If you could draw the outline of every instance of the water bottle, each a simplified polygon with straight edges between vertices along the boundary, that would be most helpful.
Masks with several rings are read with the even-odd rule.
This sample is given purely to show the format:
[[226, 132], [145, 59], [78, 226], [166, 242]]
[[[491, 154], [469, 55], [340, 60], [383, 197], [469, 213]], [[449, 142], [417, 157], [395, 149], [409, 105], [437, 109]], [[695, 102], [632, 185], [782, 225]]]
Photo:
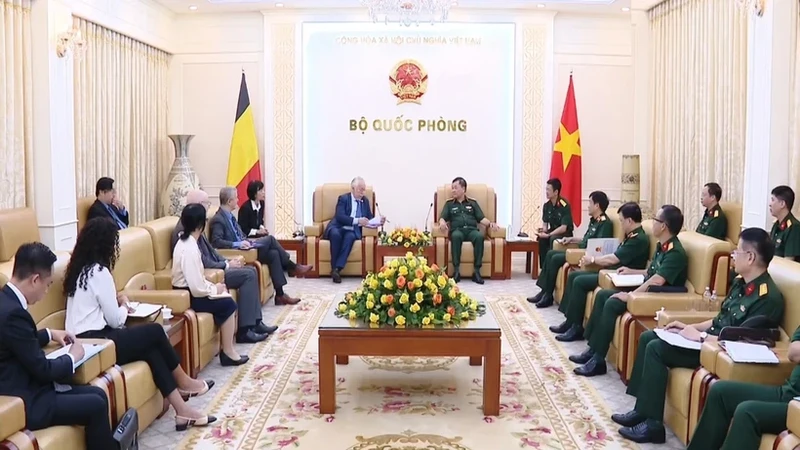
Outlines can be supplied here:
[[718, 300], [716, 292], [716, 290], [714, 290], [710, 298], [709, 309], [709, 311], [713, 311], [714, 312], [719, 311], [719, 307]]
[[699, 304], [697, 309], [695, 310], [700, 311], [705, 311], [709, 309], [710, 303], [711, 296], [712, 296], [710, 287], [706, 287], [703, 295], [702, 299], [699, 300]]

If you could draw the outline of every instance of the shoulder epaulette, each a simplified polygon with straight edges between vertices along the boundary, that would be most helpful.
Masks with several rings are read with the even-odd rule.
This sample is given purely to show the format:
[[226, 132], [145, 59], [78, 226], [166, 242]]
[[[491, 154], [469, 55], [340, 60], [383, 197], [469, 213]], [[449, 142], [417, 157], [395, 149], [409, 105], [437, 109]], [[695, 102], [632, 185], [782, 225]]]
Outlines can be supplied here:
[[563, 199], [561, 199], [560, 202], [561, 206], [563, 207], [567, 206], [567, 202]]
[[787, 228], [791, 226], [792, 224], [791, 218], [790, 220], [789, 218], [786, 222], [786, 226]]
[[632, 233], [628, 235], [629, 238], [633, 238], [639, 235], [637, 234], [639, 233]]
[[719, 217], [719, 210], [715, 210], [714, 213], [713, 217], [715, 218]]
[[605, 215], [601, 215], [599, 220], [602, 221], [606, 221], [607, 219]]
[[759, 288], [759, 297], [764, 296], [768, 294], [768, 284], [766, 283], [762, 283]]
[[674, 245], [671, 241], [667, 247], [667, 251], [669, 251], [673, 249]]

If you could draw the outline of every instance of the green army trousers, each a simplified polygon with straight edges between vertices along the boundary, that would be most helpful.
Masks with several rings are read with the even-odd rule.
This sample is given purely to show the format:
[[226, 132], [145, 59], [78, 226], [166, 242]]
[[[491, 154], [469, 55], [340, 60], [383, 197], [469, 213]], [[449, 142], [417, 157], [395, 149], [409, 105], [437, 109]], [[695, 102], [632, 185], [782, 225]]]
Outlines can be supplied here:
[[598, 356], [603, 358], [607, 355], [610, 344], [613, 339], [617, 318], [623, 314], [627, 309], [626, 303], [611, 296], [620, 291], [610, 289], [602, 289], [595, 294], [592, 311], [583, 336], [588, 340], [588, 345]]
[[565, 314], [566, 318], [571, 325], [582, 325], [586, 306], [586, 298], [587, 294], [597, 288], [599, 280], [599, 274], [596, 272], [589, 272], [577, 270], [569, 273], [566, 288], [559, 306], [559, 311]]
[[484, 238], [482, 233], [476, 228], [460, 228], [452, 230], [450, 235], [452, 263], [455, 269], [458, 270], [461, 262], [462, 244], [466, 241], [473, 243], [474, 253], [474, 265], [475, 271], [479, 272], [482, 264], [484, 249]]
[[561, 268], [566, 262], [566, 252], [562, 250], [549, 250], [545, 256], [544, 261], [540, 268], [540, 272], [536, 284], [544, 293], [552, 295], [555, 289], [556, 282], [558, 273]]

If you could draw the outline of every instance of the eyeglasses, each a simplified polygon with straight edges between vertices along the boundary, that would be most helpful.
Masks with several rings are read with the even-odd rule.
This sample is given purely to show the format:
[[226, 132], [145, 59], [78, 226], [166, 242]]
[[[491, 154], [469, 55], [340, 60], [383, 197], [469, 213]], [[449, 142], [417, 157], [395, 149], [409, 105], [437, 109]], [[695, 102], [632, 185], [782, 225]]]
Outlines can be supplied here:
[[736, 255], [743, 254], [753, 254], [755, 257], [755, 253], [752, 251], [736, 249], [735, 249], [731, 252], [731, 256], [736, 257]]
[[664, 222], [663, 220], [656, 218], [652, 219], [656, 222], [663, 224]]

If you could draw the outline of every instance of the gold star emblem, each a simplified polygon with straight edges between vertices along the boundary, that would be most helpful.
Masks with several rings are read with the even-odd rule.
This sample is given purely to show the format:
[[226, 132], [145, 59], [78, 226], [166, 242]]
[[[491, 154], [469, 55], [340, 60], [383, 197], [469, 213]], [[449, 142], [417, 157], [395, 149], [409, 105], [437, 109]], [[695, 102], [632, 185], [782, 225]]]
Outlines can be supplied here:
[[562, 123], [560, 126], [560, 140], [555, 144], [554, 149], [555, 152], [560, 152], [562, 155], [563, 170], [566, 171], [570, 161], [573, 156], [581, 157], [581, 148], [579, 143], [580, 137], [580, 131], [578, 130], [571, 134], [570, 135]]

